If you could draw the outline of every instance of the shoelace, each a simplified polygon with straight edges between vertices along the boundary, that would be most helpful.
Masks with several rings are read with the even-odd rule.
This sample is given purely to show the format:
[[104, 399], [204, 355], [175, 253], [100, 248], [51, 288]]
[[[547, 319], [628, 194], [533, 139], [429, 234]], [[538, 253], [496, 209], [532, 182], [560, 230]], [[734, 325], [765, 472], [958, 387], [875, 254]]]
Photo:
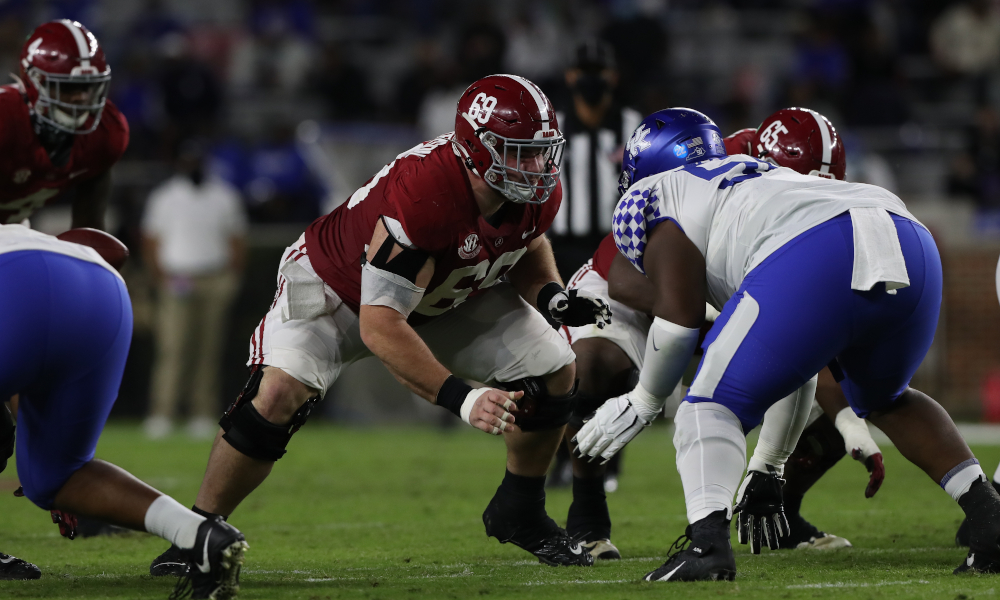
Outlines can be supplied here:
[[665, 565], [675, 558], [679, 554], [684, 551], [693, 540], [688, 535], [690, 528], [688, 528], [683, 534], [676, 539], [668, 550], [666, 560], [664, 564]]
[[180, 576], [175, 586], [174, 590], [169, 597], [168, 600], [183, 600], [190, 597], [193, 592], [192, 573], [193, 569], [189, 568], [186, 574]]

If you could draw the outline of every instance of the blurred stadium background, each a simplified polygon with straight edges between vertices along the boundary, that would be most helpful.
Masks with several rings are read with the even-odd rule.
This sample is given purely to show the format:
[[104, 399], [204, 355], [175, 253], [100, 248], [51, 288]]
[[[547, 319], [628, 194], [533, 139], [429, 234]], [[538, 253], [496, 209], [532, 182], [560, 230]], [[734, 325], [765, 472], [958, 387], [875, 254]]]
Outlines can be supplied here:
[[[464, 2], [449, 0], [0, 0], [0, 72], [13, 72], [24, 36], [39, 22], [56, 18], [77, 19], [101, 40], [113, 72], [110, 96], [131, 123], [131, 144], [115, 170], [109, 226], [134, 252], [125, 274], [136, 310], [135, 336], [116, 415], [139, 417], [147, 410], [153, 353], [154, 289], [141, 255], [138, 226], [149, 191], [171, 174], [171, 159], [180, 141], [193, 135], [210, 141], [212, 170], [239, 188], [251, 218], [249, 264], [227, 328], [221, 406], [242, 388], [249, 335], [271, 301], [279, 256], [312, 219], [332, 209], [399, 152], [452, 128], [455, 100], [468, 83], [491, 72], [514, 72], [536, 81], [560, 107], [570, 101], [563, 76], [577, 42], [598, 36], [615, 48], [621, 77], [616, 100], [646, 113], [668, 106], [690, 106], [711, 115], [725, 133], [756, 125], [774, 109], [792, 105], [811, 107], [830, 117], [848, 146], [848, 179], [878, 184], [896, 192], [935, 233], [945, 261], [946, 291], [938, 338], [914, 384], [940, 400], [957, 419], [1000, 421], [1000, 308], [994, 288], [1000, 233], [1000, 5], [996, 0], [507, 0]], [[446, 417], [400, 388], [373, 358], [348, 369], [325, 403], [324, 415], [344, 422], [437, 421]], [[34, 227], [56, 233], [70, 226], [67, 199], [32, 218]]]

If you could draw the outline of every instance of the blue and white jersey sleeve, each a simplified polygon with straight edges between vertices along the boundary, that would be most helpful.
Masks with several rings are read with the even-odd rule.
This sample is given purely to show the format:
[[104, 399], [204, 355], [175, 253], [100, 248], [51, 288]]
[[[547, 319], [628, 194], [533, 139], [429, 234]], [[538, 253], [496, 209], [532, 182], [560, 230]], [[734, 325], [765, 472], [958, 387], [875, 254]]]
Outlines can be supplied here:
[[664, 221], [673, 221], [705, 256], [708, 252], [709, 238], [718, 211], [722, 210], [737, 184], [757, 177], [777, 167], [742, 155], [704, 161], [642, 179], [634, 183], [620, 200], [613, 216], [613, 231], [617, 247], [641, 273], [645, 273], [643, 258], [650, 231]]

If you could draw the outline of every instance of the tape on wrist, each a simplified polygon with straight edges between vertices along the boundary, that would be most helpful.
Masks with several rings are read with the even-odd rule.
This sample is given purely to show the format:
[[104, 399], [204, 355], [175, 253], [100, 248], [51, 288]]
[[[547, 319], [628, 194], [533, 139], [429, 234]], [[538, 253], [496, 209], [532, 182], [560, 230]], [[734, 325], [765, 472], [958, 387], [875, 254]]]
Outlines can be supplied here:
[[629, 396], [629, 401], [631, 402], [636, 413], [648, 423], [653, 421], [662, 410], [666, 397], [661, 398], [654, 395], [644, 388], [642, 383], [638, 383]]
[[490, 388], [479, 388], [475, 389], [472, 389], [467, 395], [460, 409], [460, 417], [467, 423], [471, 425], [470, 417], [472, 408], [479, 397], [489, 391]]

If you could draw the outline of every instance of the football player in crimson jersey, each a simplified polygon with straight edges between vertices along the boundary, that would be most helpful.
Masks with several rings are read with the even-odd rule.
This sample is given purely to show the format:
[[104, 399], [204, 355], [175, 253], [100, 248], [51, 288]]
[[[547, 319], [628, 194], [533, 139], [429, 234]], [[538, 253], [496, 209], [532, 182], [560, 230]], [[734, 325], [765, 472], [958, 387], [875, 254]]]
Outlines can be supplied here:
[[[607, 303], [589, 294], [564, 291], [545, 234], [560, 206], [559, 163], [563, 140], [551, 103], [536, 85], [516, 75], [493, 75], [473, 83], [458, 101], [455, 131], [419, 145], [395, 158], [333, 212], [316, 220], [286, 252], [279, 269], [275, 302], [252, 336], [250, 350], [251, 377], [243, 393], [225, 413], [196, 502], [196, 510], [227, 517], [268, 474], [294, 433], [346, 366], [374, 353], [395, 377], [418, 395], [454, 413], [474, 428], [503, 437], [507, 447], [506, 475], [483, 516], [488, 535], [524, 548], [550, 565], [590, 565], [594, 561], [545, 513], [544, 479], [575, 400], [575, 356], [545, 318], [564, 324], [609, 323]], [[152, 563], [152, 573], [168, 573], [174, 560], [172, 548]], [[463, 379], [485, 382], [488, 387], [472, 389]]]
[[[577, 354], [580, 388], [577, 407], [567, 429], [567, 440], [572, 438], [583, 424], [583, 419], [607, 399], [625, 393], [635, 385], [651, 321], [653, 286], [616, 249], [612, 233], [601, 242], [592, 259], [569, 280], [568, 289], [586, 290], [607, 299], [616, 317], [610, 326], [600, 329], [591, 326], [562, 328]], [[798, 514], [805, 491], [848, 452], [867, 465], [872, 474], [866, 496], [874, 495], [884, 476], [881, 454], [863, 422], [848, 409], [848, 404], [828, 369], [823, 370], [816, 395], [824, 410], [814, 407], [809, 424], [785, 467], [784, 496], [791, 534], [781, 540], [781, 548], [832, 549], [851, 545], [846, 539], [821, 532]], [[781, 109], [763, 121], [760, 129], [741, 129], [723, 140], [728, 155], [750, 154], [809, 175], [824, 172], [843, 180], [846, 161], [842, 143], [828, 119], [808, 109]], [[574, 497], [567, 520], [567, 530], [599, 559], [619, 558], [619, 553], [610, 540], [611, 522], [603, 489], [604, 465], [573, 455]], [[712, 321], [718, 313], [708, 306], [705, 321]], [[668, 416], [677, 406], [668, 403]]]
[[[0, 86], [0, 224], [22, 223], [38, 209], [70, 188], [75, 191], [72, 207], [72, 227], [104, 228], [104, 216], [111, 184], [110, 169], [125, 151], [129, 137], [128, 126], [124, 117], [106, 97], [111, 75], [103, 50], [95, 36], [79, 22], [58, 19], [38, 26], [24, 43], [20, 57], [20, 77], [14, 83]], [[12, 568], [12, 562], [0, 562], [0, 577]], [[16, 395], [12, 400], [12, 411], [17, 414]]]
[[107, 98], [111, 72], [102, 49], [95, 36], [80, 23], [68, 19], [43, 23], [29, 36], [22, 49], [20, 60], [20, 79], [0, 89], [0, 224], [18, 223], [71, 187], [75, 192], [72, 208], [72, 227], [104, 228], [104, 215], [111, 183], [110, 169], [120, 159], [128, 144], [129, 133], [126, 119]]

